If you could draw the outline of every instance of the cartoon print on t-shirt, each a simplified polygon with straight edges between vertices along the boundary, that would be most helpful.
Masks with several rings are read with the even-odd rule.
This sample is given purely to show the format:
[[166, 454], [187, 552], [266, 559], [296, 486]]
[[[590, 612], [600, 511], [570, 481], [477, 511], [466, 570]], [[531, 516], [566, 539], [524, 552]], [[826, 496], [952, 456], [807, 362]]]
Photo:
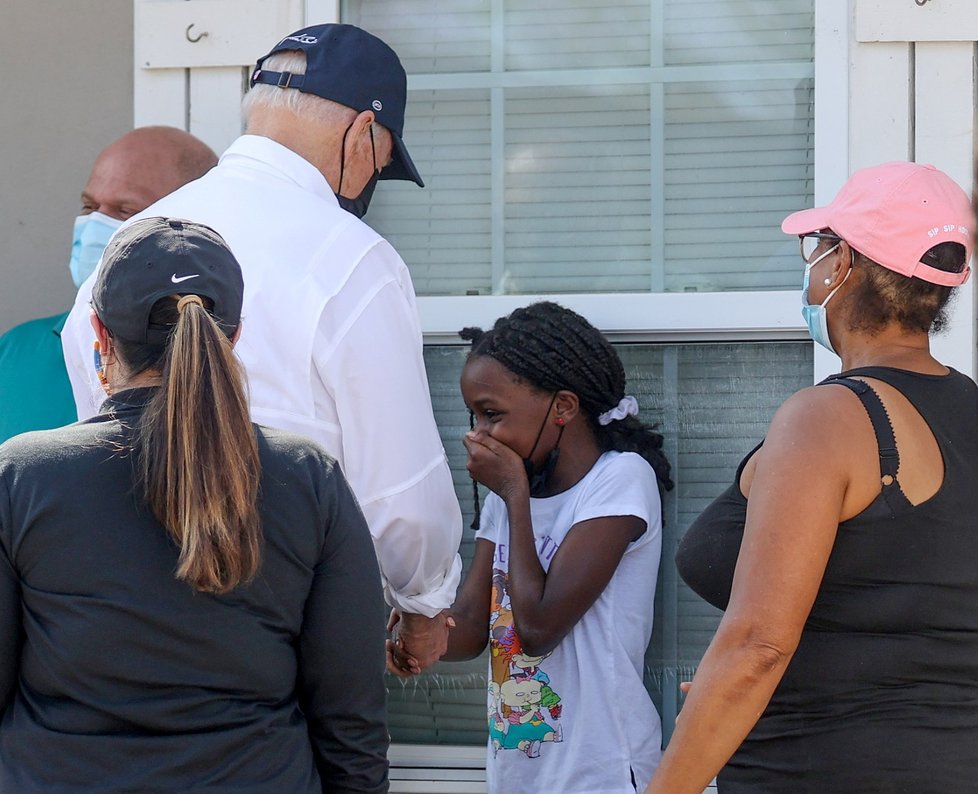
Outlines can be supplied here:
[[490, 660], [491, 680], [489, 684], [488, 711], [489, 734], [494, 753], [500, 750], [520, 750], [530, 758], [539, 757], [541, 743], [562, 741], [560, 698], [550, 685], [550, 677], [539, 665], [547, 656], [531, 656], [523, 652], [518, 635], [515, 631], [507, 586], [508, 578], [506, 571], [494, 568], [492, 582], [492, 602], [490, 618]]

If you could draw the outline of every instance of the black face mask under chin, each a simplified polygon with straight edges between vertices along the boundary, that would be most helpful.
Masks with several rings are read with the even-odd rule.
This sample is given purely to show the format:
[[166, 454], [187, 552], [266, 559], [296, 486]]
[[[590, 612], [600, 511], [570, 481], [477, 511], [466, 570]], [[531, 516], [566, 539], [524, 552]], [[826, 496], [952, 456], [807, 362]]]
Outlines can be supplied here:
[[537, 470], [531, 459], [536, 449], [550, 415], [550, 411], [556, 398], [555, 392], [528, 457], [522, 459], [529, 483], [531, 496], [536, 497], [542, 495], [546, 488], [547, 484], [555, 469], [559, 458], [559, 444], [564, 428], [563, 424], [559, 429], [558, 438], [553, 449], [549, 452], [542, 466]]
[[379, 175], [375, 172], [374, 174], [357, 197], [352, 199], [336, 194], [337, 199], [341, 208], [349, 212], [359, 218], [363, 218], [366, 213], [377, 183]]
[[359, 218], [363, 218], [366, 213], [377, 183], [379, 175], [376, 166], [376, 155], [375, 151], [372, 124], [370, 128], [370, 135], [373, 165], [373, 174], [363, 188], [358, 196], [354, 198], [349, 198], [341, 195], [345, 164], [345, 144], [347, 135], [352, 127], [352, 123], [344, 133], [341, 148], [341, 155], [339, 187], [335, 194], [340, 207]]

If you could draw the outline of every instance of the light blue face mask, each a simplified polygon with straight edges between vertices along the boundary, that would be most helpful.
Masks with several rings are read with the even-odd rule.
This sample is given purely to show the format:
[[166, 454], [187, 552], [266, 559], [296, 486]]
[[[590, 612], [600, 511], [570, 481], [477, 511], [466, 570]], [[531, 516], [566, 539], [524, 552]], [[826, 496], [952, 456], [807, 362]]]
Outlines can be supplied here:
[[69, 268], [76, 287], [81, 287], [95, 269], [109, 240], [122, 223], [122, 221], [98, 212], [95, 212], [75, 218]]
[[808, 296], [810, 283], [810, 274], [813, 267], [839, 247], [837, 243], [805, 266], [802, 296], [802, 314], [806, 322], [810, 336], [817, 343], [834, 353], [836, 352], [831, 343], [827, 325], [826, 305], [848, 278], [852, 271], [851, 265], [844, 279], [835, 289], [830, 292], [823, 302], [819, 305], [810, 304]]

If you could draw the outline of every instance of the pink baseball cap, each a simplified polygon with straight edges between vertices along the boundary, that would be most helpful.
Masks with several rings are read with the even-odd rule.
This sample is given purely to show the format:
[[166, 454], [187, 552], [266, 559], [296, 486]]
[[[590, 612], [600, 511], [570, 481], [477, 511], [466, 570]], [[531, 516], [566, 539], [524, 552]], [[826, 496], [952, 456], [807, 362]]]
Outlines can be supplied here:
[[[896, 161], [857, 171], [849, 178], [829, 205], [796, 212], [786, 218], [781, 227], [786, 234], [801, 235], [829, 228], [860, 253], [882, 266], [907, 276], [946, 286], [959, 286], [969, 278], [972, 252], [972, 231], [975, 218], [969, 198], [958, 184], [934, 166], [910, 162]], [[943, 242], [959, 242], [965, 249], [965, 266], [961, 272], [948, 272], [919, 261], [929, 249]]]

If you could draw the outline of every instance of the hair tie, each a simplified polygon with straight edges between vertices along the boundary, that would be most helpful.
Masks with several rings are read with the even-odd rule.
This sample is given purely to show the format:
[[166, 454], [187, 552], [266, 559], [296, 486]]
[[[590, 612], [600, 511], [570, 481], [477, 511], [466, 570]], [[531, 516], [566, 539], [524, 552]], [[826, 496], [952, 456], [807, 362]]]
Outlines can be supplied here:
[[203, 307], [204, 305], [201, 297], [195, 294], [189, 294], [181, 297], [177, 303], [177, 308], [178, 314], [182, 314], [187, 305], [191, 303], [195, 303]]
[[599, 425], [606, 426], [612, 422], [626, 418], [628, 416], [636, 416], [639, 412], [638, 402], [634, 396], [625, 395], [618, 403], [615, 407], [599, 415], [598, 420]]

